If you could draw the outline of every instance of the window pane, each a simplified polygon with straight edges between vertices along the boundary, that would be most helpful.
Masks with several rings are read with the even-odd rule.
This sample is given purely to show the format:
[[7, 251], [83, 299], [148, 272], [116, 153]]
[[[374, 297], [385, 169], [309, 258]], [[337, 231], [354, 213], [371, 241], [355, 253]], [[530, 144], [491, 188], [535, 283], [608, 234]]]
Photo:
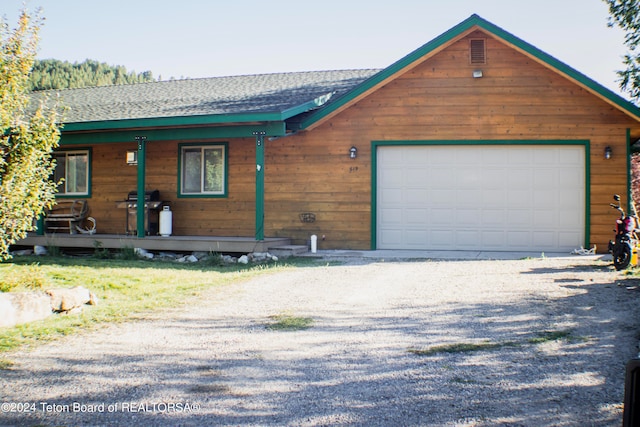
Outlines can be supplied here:
[[183, 150], [183, 156], [182, 160], [183, 166], [182, 176], [183, 174], [182, 191], [185, 193], [197, 193], [201, 192], [201, 171], [202, 167], [201, 156], [201, 148], [190, 148]]
[[54, 158], [56, 162], [56, 165], [53, 178], [53, 181], [57, 183], [61, 182], [58, 188], [58, 193], [63, 194], [65, 193], [65, 184], [64, 180], [66, 173], [66, 154], [55, 154]]
[[219, 147], [218, 148], [204, 149], [205, 157], [205, 167], [204, 188], [204, 192], [217, 193], [223, 193], [223, 178], [224, 174], [223, 167], [223, 149]]
[[67, 155], [66, 176], [66, 189], [67, 193], [87, 193], [88, 177], [88, 155], [84, 153], [70, 153]]

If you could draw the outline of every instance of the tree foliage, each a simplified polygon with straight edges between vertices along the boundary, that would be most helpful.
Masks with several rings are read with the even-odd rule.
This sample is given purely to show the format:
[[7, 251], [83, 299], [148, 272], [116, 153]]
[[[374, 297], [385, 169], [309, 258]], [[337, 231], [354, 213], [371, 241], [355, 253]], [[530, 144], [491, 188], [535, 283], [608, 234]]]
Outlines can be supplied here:
[[640, 99], [640, 93], [640, 0], [602, 0], [608, 5], [610, 16], [608, 23], [609, 27], [618, 26], [625, 32], [625, 44], [630, 51], [625, 55], [623, 62], [627, 69], [617, 73], [620, 78], [620, 85], [621, 89], [629, 93], [633, 99]]
[[73, 63], [52, 59], [36, 60], [31, 72], [29, 82], [29, 89], [35, 91], [53, 89], [75, 88], [97, 86], [139, 83], [155, 81], [152, 74], [149, 70], [138, 74], [134, 72], [128, 72], [124, 66], [113, 66], [93, 60], [88, 59], [80, 63]]
[[17, 27], [12, 31], [4, 20], [0, 24], [0, 259], [9, 258], [8, 250], [10, 245], [25, 237], [27, 232], [33, 229], [34, 220], [54, 201], [56, 185], [50, 178], [55, 167], [51, 154], [53, 150], [58, 144], [60, 133], [57, 123], [57, 108], [46, 109], [43, 104], [32, 109], [29, 104], [29, 73], [34, 63], [42, 19], [36, 14], [33, 18], [25, 8], [20, 14]]

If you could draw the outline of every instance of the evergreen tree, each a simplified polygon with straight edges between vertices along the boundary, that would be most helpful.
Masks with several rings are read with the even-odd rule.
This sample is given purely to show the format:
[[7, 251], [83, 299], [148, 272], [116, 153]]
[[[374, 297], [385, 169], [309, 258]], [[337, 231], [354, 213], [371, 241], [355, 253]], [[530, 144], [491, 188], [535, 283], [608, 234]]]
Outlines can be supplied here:
[[113, 66], [93, 60], [88, 59], [80, 63], [72, 63], [53, 59], [35, 60], [29, 81], [29, 89], [33, 91], [56, 89], [74, 88], [98, 86], [127, 84], [149, 82], [155, 81], [152, 74], [149, 70], [138, 74], [134, 72], [128, 72], [124, 66]]

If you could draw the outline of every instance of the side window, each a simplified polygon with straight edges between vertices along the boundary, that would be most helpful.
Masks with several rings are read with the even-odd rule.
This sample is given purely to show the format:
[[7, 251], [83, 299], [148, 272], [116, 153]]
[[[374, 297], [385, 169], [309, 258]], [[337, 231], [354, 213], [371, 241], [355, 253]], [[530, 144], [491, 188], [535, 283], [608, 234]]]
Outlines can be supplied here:
[[53, 154], [56, 164], [54, 175], [54, 182], [61, 182], [58, 188], [58, 195], [65, 196], [90, 196], [90, 150], [72, 150], [57, 152]]
[[179, 196], [204, 197], [226, 197], [227, 193], [227, 144], [219, 144], [196, 145], [184, 144], [179, 146]]

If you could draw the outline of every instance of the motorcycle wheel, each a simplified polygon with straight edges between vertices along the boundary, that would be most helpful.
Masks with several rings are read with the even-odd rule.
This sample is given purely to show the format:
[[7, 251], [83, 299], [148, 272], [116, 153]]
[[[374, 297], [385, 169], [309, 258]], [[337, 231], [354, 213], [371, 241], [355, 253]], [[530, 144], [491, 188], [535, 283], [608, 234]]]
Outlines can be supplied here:
[[631, 258], [631, 248], [628, 244], [623, 244], [618, 252], [614, 254], [613, 258], [614, 266], [617, 270], [621, 270], [626, 269], [629, 265]]

